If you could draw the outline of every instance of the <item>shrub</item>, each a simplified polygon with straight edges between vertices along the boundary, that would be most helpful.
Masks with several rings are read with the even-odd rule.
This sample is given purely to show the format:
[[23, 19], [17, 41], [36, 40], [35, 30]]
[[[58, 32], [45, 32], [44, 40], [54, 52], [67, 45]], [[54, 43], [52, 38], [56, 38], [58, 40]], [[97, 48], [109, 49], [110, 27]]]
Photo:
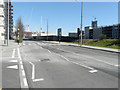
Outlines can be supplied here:
[[99, 40], [103, 40], [107, 38], [107, 36], [103, 34], [101, 35], [100, 36]]

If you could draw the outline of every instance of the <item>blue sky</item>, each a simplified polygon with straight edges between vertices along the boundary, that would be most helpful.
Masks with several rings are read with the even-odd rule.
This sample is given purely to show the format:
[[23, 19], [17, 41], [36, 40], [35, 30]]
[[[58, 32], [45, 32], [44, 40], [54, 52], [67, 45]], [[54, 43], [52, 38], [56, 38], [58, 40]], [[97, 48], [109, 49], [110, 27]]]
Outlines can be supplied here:
[[[80, 27], [80, 4], [82, 3], [76, 2], [40, 2], [13, 2], [12, 5], [13, 5], [13, 9], [14, 25], [16, 24], [16, 20], [20, 17], [22, 17], [22, 20], [25, 26], [25, 28], [28, 23], [30, 26], [30, 30], [33, 31], [39, 30], [40, 31], [41, 20], [41, 16], [43, 17], [43, 21], [42, 25], [43, 27], [43, 31], [46, 31], [46, 27], [47, 19], [48, 17], [49, 23], [49, 31], [56, 34], [58, 28], [62, 28], [63, 35], [67, 35], [69, 31], [70, 32], [76, 32], [78, 27]], [[83, 5], [83, 27], [92, 25], [91, 24], [91, 21], [96, 17], [98, 21], [98, 26], [101, 26], [117, 24], [118, 22], [118, 3], [116, 2], [84, 2]]]

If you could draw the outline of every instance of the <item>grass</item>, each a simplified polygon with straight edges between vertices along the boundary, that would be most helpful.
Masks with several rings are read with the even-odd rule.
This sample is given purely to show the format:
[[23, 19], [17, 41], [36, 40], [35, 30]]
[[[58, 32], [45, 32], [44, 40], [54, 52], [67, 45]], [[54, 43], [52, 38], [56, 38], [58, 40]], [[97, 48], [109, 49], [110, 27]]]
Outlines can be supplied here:
[[[85, 45], [92, 46], [103, 47], [107, 48], [120, 49], [120, 40], [118, 39], [106, 39], [102, 40], [92, 39], [83, 39], [83, 44]], [[78, 40], [74, 42], [71, 43], [77, 44], [78, 44]], [[72, 42], [68, 42], [70, 43]]]

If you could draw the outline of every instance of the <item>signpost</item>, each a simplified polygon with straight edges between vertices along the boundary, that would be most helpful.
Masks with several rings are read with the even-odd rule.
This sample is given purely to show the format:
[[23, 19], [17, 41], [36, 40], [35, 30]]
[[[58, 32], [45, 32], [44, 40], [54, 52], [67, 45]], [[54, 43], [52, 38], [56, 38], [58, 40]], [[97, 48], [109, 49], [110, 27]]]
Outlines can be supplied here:
[[58, 38], [60, 44], [62, 33], [62, 29], [60, 27], [58, 30]]

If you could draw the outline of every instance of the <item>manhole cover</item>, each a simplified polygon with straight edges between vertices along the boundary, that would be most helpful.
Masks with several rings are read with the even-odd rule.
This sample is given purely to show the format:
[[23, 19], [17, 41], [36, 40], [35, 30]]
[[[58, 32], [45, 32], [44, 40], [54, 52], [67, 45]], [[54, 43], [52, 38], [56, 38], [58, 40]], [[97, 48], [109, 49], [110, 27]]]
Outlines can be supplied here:
[[51, 60], [49, 59], [43, 59], [39, 61], [43, 62], [47, 62]]

